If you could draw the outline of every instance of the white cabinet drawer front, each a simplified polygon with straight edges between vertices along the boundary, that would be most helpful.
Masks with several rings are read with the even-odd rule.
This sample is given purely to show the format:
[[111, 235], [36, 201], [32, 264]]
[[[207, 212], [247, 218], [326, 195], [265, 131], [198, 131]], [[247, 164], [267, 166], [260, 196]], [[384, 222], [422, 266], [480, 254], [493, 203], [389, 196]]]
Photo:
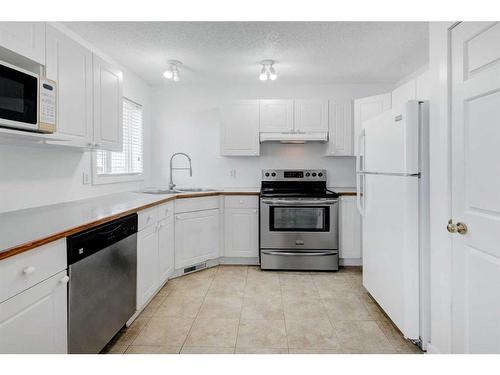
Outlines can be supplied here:
[[151, 207], [153, 208], [146, 209], [138, 212], [138, 231], [140, 231], [145, 228], [151, 225], [156, 225], [159, 217], [158, 207]]
[[67, 268], [66, 247], [66, 239], [61, 239], [31, 250], [0, 261], [0, 302], [5, 300], [21, 292]]
[[225, 208], [258, 208], [258, 198], [257, 194], [252, 196], [226, 196], [225, 199]]
[[17, 353], [22, 354], [67, 354], [67, 280], [66, 271], [62, 271], [50, 278], [15, 296], [0, 304], [0, 353], [7, 354]]
[[172, 217], [174, 213], [174, 202], [172, 201], [164, 204], [160, 205], [157, 207], [158, 211], [158, 219], [160, 220], [164, 219], [168, 217]]
[[212, 197], [208, 197], [188, 198], [179, 199], [175, 201], [175, 212], [178, 213], [197, 211], [215, 209], [219, 208], [220, 203], [220, 199], [217, 195]]

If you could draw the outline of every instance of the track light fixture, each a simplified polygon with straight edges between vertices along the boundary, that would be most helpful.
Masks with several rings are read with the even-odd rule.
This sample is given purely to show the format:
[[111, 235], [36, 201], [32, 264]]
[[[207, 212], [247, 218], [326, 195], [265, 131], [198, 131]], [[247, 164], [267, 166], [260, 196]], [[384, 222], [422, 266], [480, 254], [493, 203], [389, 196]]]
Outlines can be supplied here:
[[163, 74], [164, 78], [175, 81], [176, 82], [180, 80], [180, 76], [179, 67], [183, 65], [180, 61], [176, 60], [170, 60], [168, 61], [169, 67]]
[[273, 65], [274, 65], [275, 61], [273, 60], [264, 60], [260, 63], [262, 66], [261, 71], [259, 76], [259, 80], [264, 81], [271, 80], [273, 81], [277, 79], [277, 74]]

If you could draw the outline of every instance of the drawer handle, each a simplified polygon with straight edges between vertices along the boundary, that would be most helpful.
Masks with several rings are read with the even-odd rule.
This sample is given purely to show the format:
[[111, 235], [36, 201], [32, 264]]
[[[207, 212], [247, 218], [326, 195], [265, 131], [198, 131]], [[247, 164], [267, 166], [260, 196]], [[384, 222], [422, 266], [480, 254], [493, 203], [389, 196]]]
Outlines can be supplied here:
[[64, 284], [68, 283], [70, 279], [69, 276], [66, 275], [62, 277], [59, 281], [60, 283]]
[[259, 211], [256, 209], [254, 209], [253, 212], [256, 213]]
[[153, 218], [152, 214], [151, 216], [150, 214], [147, 218], [147, 220], [148, 222], [152, 220]]
[[34, 271], [35, 273], [36, 267], [32, 266], [29, 266], [27, 267], [23, 270], [23, 273], [26, 275], [32, 274]]

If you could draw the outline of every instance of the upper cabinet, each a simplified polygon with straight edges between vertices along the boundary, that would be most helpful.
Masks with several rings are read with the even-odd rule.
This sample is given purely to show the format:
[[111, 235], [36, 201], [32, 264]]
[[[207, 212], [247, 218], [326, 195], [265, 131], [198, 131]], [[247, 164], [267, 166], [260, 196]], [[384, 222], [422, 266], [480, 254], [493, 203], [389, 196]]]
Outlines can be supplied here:
[[220, 149], [220, 154], [224, 156], [258, 156], [260, 148], [259, 139], [259, 100], [241, 100], [225, 103], [220, 109], [221, 120], [220, 127], [221, 142]]
[[378, 95], [354, 100], [354, 151], [355, 155], [359, 155], [359, 149], [358, 140], [363, 128], [363, 122], [380, 114], [390, 109], [391, 109], [391, 93]]
[[94, 54], [93, 59], [93, 69], [94, 81], [93, 85], [94, 139], [94, 147], [111, 151], [121, 152], [123, 144], [122, 98], [123, 92], [122, 72], [112, 65]]
[[294, 100], [294, 131], [299, 133], [308, 132], [328, 132], [328, 100]]
[[43, 22], [0, 22], [0, 46], [32, 60], [42, 65], [45, 65], [45, 30], [46, 24]]
[[340, 102], [335, 102], [331, 101], [329, 108], [329, 138], [327, 156], [354, 156], [353, 141], [353, 129], [352, 112], [353, 110], [352, 101]]
[[92, 97], [93, 84], [92, 69], [92, 52], [63, 33], [47, 24], [46, 57], [46, 76], [57, 83], [57, 133], [70, 140], [65, 144], [80, 147], [92, 147], [93, 138]]
[[294, 123], [293, 119], [294, 115], [294, 100], [260, 100], [260, 132], [292, 132], [294, 127]]

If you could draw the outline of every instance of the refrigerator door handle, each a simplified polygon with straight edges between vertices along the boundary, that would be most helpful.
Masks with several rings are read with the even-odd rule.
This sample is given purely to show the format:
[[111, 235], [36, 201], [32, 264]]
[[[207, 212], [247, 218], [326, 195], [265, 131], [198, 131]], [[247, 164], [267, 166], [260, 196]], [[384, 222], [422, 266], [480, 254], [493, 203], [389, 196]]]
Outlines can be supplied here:
[[363, 172], [364, 170], [364, 156], [365, 146], [364, 142], [365, 134], [365, 129], [362, 129], [359, 134], [357, 140], [358, 148], [358, 152], [356, 156], [356, 172]]
[[[365, 175], [361, 173], [357, 173], [356, 176], [356, 202], [358, 210], [361, 216], [364, 217], [365, 215], [365, 200], [366, 196], [365, 181]], [[361, 179], [363, 179], [363, 181], [361, 184]]]

